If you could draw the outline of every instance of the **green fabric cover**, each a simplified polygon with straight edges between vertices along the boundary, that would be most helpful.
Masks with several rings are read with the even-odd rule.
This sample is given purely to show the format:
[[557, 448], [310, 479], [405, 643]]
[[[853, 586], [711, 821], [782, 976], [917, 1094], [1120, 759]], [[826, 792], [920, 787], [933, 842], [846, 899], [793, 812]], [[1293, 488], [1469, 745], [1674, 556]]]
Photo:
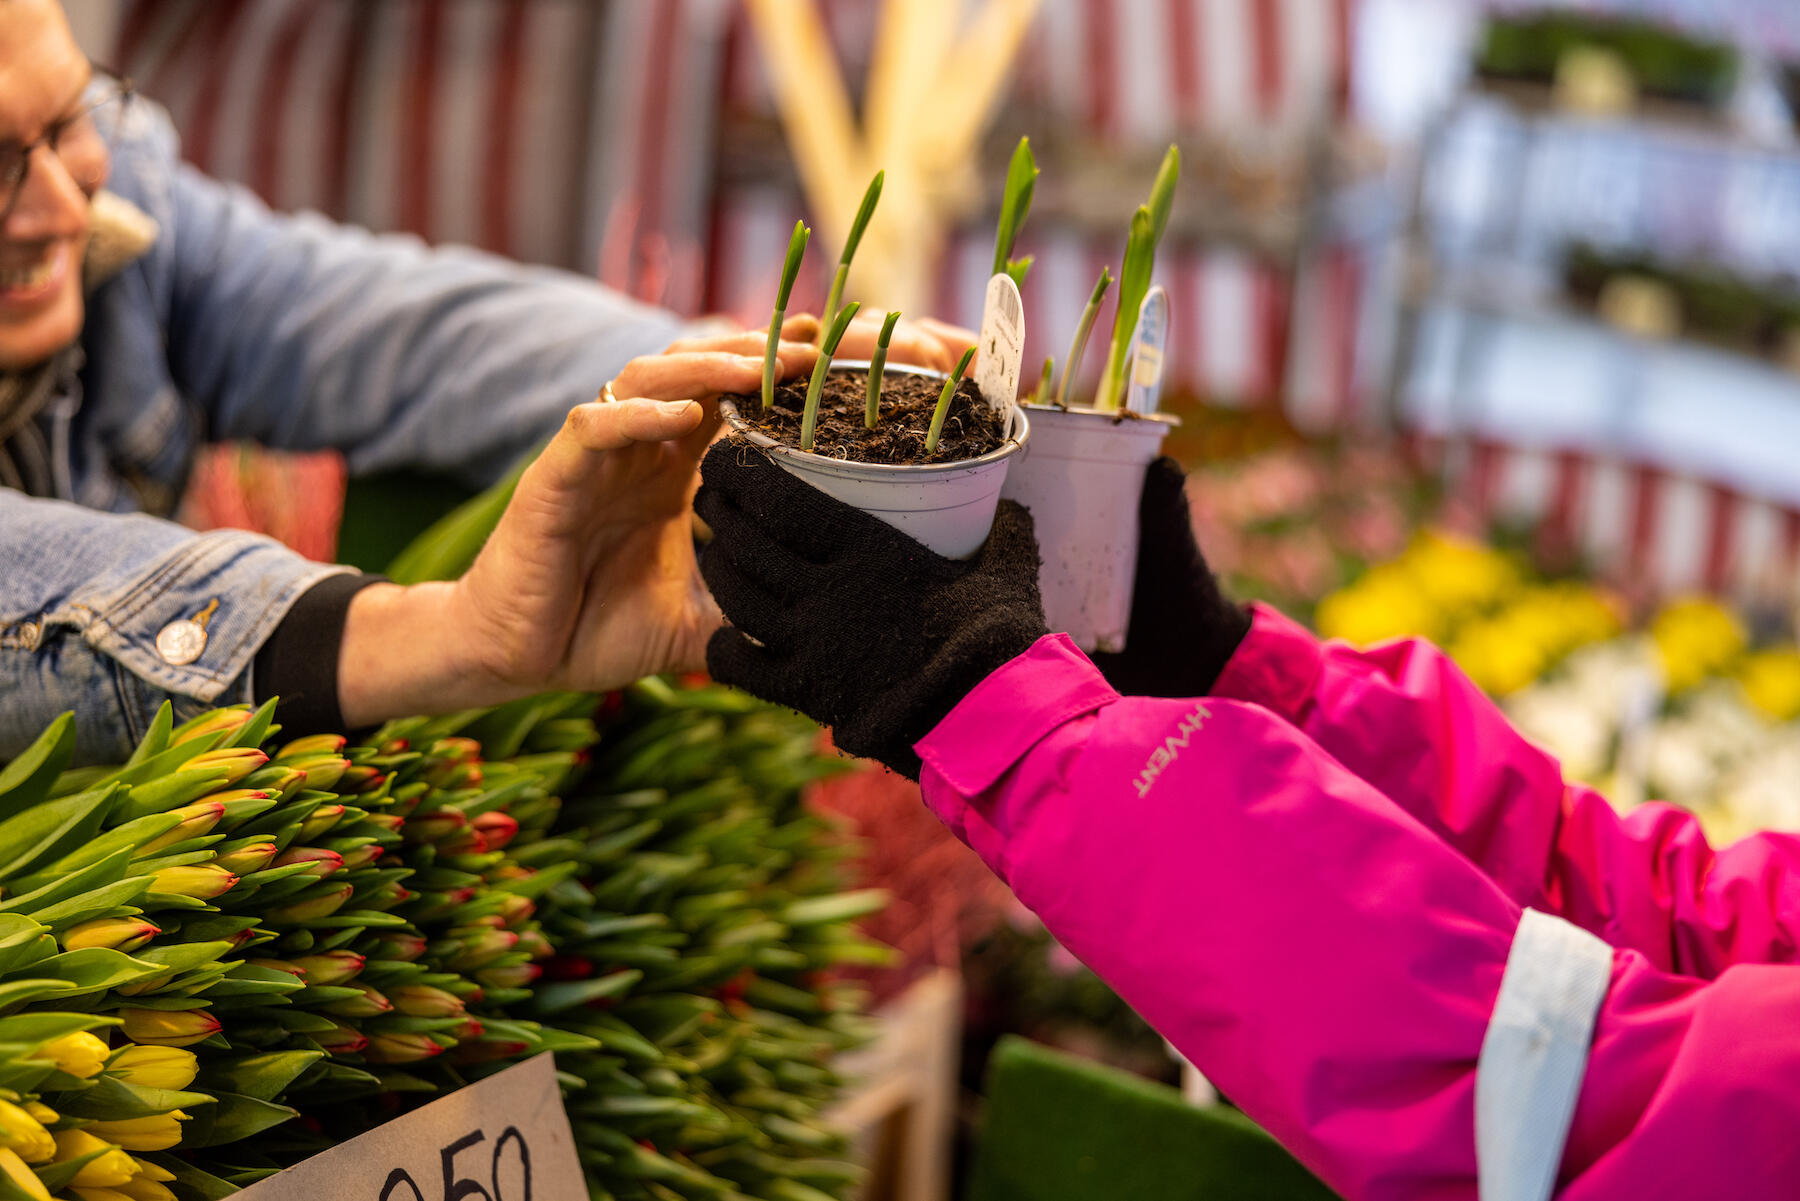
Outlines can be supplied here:
[[1334, 1201], [1335, 1196], [1270, 1137], [1242, 1114], [1224, 1107], [1196, 1108], [1167, 1087], [1011, 1036], [1000, 1043], [990, 1061], [987, 1120], [967, 1189], [967, 1201]]

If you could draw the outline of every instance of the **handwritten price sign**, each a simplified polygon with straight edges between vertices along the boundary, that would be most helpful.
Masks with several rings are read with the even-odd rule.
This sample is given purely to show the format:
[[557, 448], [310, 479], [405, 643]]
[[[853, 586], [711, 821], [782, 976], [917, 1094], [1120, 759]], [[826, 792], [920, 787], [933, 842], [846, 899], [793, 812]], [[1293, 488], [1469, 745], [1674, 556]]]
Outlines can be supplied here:
[[587, 1194], [550, 1053], [541, 1055], [454, 1093], [237, 1193], [240, 1201], [403, 1201], [572, 1201]]

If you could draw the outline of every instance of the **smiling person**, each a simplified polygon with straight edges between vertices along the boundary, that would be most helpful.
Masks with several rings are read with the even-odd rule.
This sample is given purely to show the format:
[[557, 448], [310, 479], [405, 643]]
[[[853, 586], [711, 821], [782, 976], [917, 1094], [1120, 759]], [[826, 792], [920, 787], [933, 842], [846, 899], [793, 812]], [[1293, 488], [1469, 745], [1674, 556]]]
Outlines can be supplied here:
[[[60, 711], [77, 711], [82, 762], [125, 755], [165, 699], [183, 716], [214, 705], [282, 697], [281, 721], [292, 731], [360, 726], [391, 716], [488, 704], [548, 687], [602, 689], [657, 671], [698, 667], [718, 615], [695, 571], [688, 506], [698, 460], [718, 423], [711, 396], [760, 385], [762, 334], [700, 338], [680, 320], [572, 276], [267, 211], [254, 197], [182, 166], [167, 117], [81, 55], [57, 0], [0, 0], [0, 761], [16, 753]], [[284, 449], [342, 449], [357, 474], [413, 466], [487, 485], [548, 438], [478, 562], [461, 581], [408, 588], [301, 558], [268, 539], [228, 530], [199, 535], [167, 522], [202, 440], [246, 440]], [[897, 357], [947, 363], [946, 331], [912, 326]], [[783, 373], [810, 368], [809, 317], [780, 352]]]
[[1416, 639], [1362, 651], [1318, 640], [1270, 610], [1244, 611], [1224, 597], [1196, 544], [1179, 468], [1166, 459], [1150, 468], [1140, 509], [1140, 548], [1128, 650], [1091, 660], [1046, 625], [1037, 590], [1038, 554], [1028, 513], [1004, 501], [987, 545], [969, 562], [946, 561], [872, 517], [825, 496], [766, 460], [722, 442], [706, 457], [696, 509], [715, 531], [700, 565], [728, 620], [708, 650], [714, 677], [832, 724], [838, 745], [921, 781], [925, 802], [1089, 965], [1230, 1097], [1348, 1201], [1609, 1201], [1648, 1198], [1775, 1201], [1800, 1195], [1800, 837], [1766, 832], [1714, 852], [1691, 815], [1654, 803], [1623, 817], [1522, 737], [1440, 650]]

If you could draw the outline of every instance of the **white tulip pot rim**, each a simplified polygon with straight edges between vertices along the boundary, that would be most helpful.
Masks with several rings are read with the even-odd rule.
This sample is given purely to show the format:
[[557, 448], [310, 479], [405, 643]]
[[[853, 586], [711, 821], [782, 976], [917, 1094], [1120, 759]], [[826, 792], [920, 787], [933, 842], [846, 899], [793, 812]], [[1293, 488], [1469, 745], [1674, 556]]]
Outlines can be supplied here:
[[[977, 458], [934, 464], [868, 464], [798, 450], [752, 428], [730, 400], [720, 406], [734, 437], [764, 453], [789, 472], [836, 499], [881, 520], [945, 557], [963, 559], [972, 556], [988, 538], [1009, 466], [1028, 443], [1031, 425], [1021, 406], [1013, 405], [1009, 417], [1009, 436], [1006, 444]], [[889, 365], [883, 372], [947, 379], [947, 373], [905, 365]], [[831, 371], [867, 370], [868, 361], [833, 362]]]
[[[1029, 438], [1030, 424], [1023, 412], [1027, 405], [1013, 406], [1012, 431], [1003, 445], [977, 458], [929, 464], [889, 464], [867, 463], [804, 451], [776, 440], [754, 428], [730, 400], [721, 403], [721, 411], [734, 436], [783, 459], [790, 459], [818, 470], [853, 469], [856, 477], [874, 480], [889, 476], [949, 475], [994, 464], [1017, 453]], [[909, 374], [942, 380], [948, 378], [948, 373], [925, 367], [889, 363], [884, 366], [884, 374]], [[867, 360], [833, 361], [829, 372], [866, 371], [872, 364]]]

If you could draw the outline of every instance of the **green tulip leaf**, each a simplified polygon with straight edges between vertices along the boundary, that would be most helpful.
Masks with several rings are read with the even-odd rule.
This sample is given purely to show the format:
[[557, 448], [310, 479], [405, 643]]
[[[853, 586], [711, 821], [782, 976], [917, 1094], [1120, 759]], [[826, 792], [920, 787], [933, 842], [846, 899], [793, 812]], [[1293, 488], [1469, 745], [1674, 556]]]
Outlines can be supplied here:
[[273, 1101], [285, 1092], [300, 1075], [324, 1057], [321, 1051], [284, 1051], [249, 1056], [228, 1062], [210, 1061], [200, 1079], [201, 1086], [214, 1088], [221, 1092], [237, 1094], [261, 1101]]
[[41, 803], [0, 822], [0, 882], [27, 871], [36, 864], [60, 854], [74, 846], [92, 839], [112, 809], [118, 790], [110, 784], [69, 797]]
[[65, 1094], [58, 1101], [58, 1112], [74, 1117], [98, 1121], [128, 1120], [170, 1113], [178, 1109], [192, 1113], [196, 1107], [211, 1105], [213, 1098], [205, 1093], [146, 1087], [109, 1075], [100, 1075], [94, 1079], [92, 1086], [82, 1091]]
[[0, 770], [0, 819], [10, 818], [34, 807], [44, 800], [56, 778], [67, 766], [75, 748], [76, 734], [73, 711], [57, 717], [31, 746]]
[[187, 1148], [207, 1147], [233, 1143], [260, 1133], [298, 1116], [298, 1110], [236, 1093], [222, 1092], [215, 1097], [216, 1103], [192, 1114], [192, 1120], [182, 1125], [182, 1147]]

